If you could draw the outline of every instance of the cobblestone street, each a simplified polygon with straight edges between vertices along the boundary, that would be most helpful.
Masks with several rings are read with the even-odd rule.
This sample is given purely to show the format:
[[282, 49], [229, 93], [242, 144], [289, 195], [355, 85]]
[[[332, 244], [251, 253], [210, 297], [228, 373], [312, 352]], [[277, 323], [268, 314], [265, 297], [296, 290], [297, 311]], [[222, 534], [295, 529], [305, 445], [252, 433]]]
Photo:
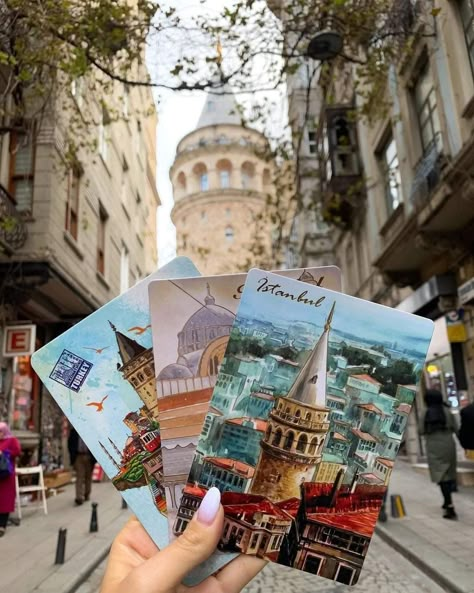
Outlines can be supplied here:
[[[361, 578], [360, 582], [357, 586], [349, 588], [345, 586], [332, 583], [327, 580], [299, 571], [293, 570], [271, 563], [244, 589], [244, 593], [374, 593], [442, 593], [446, 590], [441, 588], [377, 536], [374, 536]], [[81, 586], [76, 593], [100, 593], [100, 583], [105, 567], [105, 560]]]

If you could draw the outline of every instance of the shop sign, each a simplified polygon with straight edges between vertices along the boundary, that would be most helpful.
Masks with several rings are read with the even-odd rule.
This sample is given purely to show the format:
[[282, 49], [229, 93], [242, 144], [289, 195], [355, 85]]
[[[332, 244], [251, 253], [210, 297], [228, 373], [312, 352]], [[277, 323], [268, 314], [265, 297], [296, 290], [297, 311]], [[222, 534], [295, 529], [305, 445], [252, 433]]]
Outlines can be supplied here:
[[36, 329], [36, 325], [30, 324], [32, 325], [9, 325], [4, 328], [3, 339], [3, 356], [6, 357], [27, 356], [33, 354], [35, 349]]
[[460, 286], [459, 286], [458, 290], [459, 302], [460, 305], [464, 305], [473, 300], [474, 300], [474, 277], [468, 281]]
[[456, 342], [467, 342], [467, 335], [466, 328], [463, 321], [464, 313], [464, 309], [459, 309], [448, 312], [445, 317], [446, 321], [447, 333], [449, 342], [453, 343]]

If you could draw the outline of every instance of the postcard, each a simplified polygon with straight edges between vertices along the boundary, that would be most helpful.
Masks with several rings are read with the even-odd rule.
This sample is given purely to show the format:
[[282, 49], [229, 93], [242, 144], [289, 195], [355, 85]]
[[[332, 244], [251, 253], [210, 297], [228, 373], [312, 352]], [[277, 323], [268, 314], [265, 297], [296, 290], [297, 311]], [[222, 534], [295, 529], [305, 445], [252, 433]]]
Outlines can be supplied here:
[[[175, 280], [161, 280], [150, 283], [149, 289], [155, 364], [163, 459], [163, 474], [167, 503], [170, 538], [182, 492], [192, 464], [196, 447], [203, 425], [207, 426], [212, 417], [212, 410], [208, 415], [208, 406], [217, 377], [219, 366], [223, 358], [247, 274], [236, 274]], [[298, 327], [280, 332], [274, 330], [270, 336], [270, 326], [250, 325], [245, 330], [249, 340], [254, 340], [256, 350], [262, 348], [270, 341], [274, 351], [266, 372], [286, 376], [295, 374], [298, 367], [293, 359], [297, 349], [309, 344], [307, 332]], [[267, 388], [265, 375], [246, 381], [242, 374], [228, 388], [239, 392], [242, 401], [240, 408], [243, 416], [249, 406], [266, 407], [273, 401], [272, 390]], [[279, 272], [287, 277], [336, 290], [341, 289], [341, 273], [336, 266], [291, 270]]]
[[148, 298], [148, 285], [152, 279], [197, 276], [199, 273], [189, 258], [178, 257], [153, 274], [82, 321], [35, 353], [32, 358], [32, 366], [46, 387], [140, 521], [158, 546], [162, 547], [169, 543], [165, 497], [162, 483], [162, 464]]
[[[348, 585], [356, 585], [369, 546], [421, 373], [433, 330], [433, 321], [315, 286], [305, 286], [291, 279], [255, 269], [249, 272], [193, 461], [174, 525], [176, 535], [183, 531], [209, 487], [216, 486], [222, 491], [225, 520], [219, 552], [240, 552], [264, 558]], [[271, 341], [285, 335], [284, 344], [292, 348], [296, 371], [288, 373], [277, 372], [273, 360], [282, 346]], [[255, 383], [264, 386], [271, 399], [262, 406], [238, 385]], [[260, 340], [259, 331], [267, 335], [263, 345]], [[304, 336], [307, 342], [297, 341], [296, 336]]]

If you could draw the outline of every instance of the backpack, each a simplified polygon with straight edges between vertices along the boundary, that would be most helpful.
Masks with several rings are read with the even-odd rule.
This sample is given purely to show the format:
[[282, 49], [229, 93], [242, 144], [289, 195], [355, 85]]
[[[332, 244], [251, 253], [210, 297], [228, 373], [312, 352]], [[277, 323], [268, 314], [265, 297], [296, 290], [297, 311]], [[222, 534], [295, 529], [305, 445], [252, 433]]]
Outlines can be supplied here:
[[0, 455], [0, 480], [3, 480], [9, 477], [13, 474], [14, 468], [10, 453], [7, 451], [3, 451]]

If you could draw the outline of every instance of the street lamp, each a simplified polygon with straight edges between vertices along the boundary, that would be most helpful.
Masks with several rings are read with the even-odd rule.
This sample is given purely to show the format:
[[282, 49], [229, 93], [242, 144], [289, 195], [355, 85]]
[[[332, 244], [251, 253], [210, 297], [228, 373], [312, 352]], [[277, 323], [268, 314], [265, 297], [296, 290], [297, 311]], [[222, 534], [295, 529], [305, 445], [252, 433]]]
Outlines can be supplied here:
[[311, 40], [306, 51], [306, 55], [314, 60], [323, 61], [335, 58], [341, 51], [343, 47], [343, 38], [341, 34], [336, 31], [330, 30], [325, 30], [317, 33]]

